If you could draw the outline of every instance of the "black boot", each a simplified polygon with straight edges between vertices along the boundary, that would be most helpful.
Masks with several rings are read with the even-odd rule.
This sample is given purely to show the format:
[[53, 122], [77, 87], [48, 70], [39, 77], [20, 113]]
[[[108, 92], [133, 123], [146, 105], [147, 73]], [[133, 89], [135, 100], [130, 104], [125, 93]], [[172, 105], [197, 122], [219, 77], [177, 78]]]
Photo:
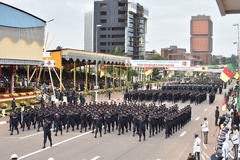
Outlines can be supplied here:
[[44, 149], [45, 147], [45, 142], [42, 148]]
[[52, 147], [52, 142], [50, 142], [50, 147]]

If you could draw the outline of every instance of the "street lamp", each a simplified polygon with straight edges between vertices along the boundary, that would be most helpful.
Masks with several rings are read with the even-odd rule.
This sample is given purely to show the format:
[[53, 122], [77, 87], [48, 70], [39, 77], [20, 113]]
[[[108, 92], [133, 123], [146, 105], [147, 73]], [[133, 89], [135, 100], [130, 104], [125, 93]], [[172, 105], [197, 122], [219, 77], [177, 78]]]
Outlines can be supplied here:
[[[238, 74], [240, 70], [240, 53], [239, 40], [239, 24], [233, 24], [233, 26], [237, 26], [238, 31], [238, 35], [237, 48], [238, 64]], [[240, 80], [238, 80], [238, 84], [240, 87]], [[236, 44], [236, 43], [235, 42], [235, 44]]]
[[97, 25], [96, 26], [96, 63], [95, 68], [96, 70], [95, 79], [96, 77], [95, 82], [95, 88], [94, 86], [95, 94], [95, 101], [96, 103], [98, 101], [97, 97], [98, 87], [97, 83], [98, 85], [98, 73], [97, 75], [98, 71], [98, 66], [97, 68], [98, 60], [97, 56], [98, 50], [98, 40], [97, 42], [98, 37], [98, 33], [97, 32], [99, 27], [101, 27], [103, 26], [99, 24]]

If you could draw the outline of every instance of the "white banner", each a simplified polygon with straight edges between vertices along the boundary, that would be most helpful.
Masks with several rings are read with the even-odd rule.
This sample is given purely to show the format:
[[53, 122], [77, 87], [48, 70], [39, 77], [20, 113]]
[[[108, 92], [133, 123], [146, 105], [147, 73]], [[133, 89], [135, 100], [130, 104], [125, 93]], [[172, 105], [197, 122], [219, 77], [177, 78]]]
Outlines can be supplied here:
[[157, 67], [190, 67], [190, 61], [188, 60], [126, 60], [125, 62], [125, 66], [128, 67], [154, 67], [152, 68]]

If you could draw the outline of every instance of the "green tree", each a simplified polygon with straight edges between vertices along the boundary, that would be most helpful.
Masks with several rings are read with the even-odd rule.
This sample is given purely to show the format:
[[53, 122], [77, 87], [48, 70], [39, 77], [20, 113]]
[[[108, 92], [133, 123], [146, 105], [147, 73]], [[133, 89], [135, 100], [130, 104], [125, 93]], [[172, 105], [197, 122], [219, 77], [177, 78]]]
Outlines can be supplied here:
[[111, 50], [110, 53], [110, 54], [115, 55], [124, 56], [125, 55], [122, 49], [120, 48], [122, 47], [116, 46], [115, 49]]

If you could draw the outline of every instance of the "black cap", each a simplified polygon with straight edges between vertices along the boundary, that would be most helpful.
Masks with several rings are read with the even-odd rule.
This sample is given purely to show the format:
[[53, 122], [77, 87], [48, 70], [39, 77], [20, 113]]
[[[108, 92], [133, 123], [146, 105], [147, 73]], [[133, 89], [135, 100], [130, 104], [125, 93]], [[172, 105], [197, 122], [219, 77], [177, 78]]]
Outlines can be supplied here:
[[197, 137], [198, 137], [198, 133], [195, 133], [194, 136]]

